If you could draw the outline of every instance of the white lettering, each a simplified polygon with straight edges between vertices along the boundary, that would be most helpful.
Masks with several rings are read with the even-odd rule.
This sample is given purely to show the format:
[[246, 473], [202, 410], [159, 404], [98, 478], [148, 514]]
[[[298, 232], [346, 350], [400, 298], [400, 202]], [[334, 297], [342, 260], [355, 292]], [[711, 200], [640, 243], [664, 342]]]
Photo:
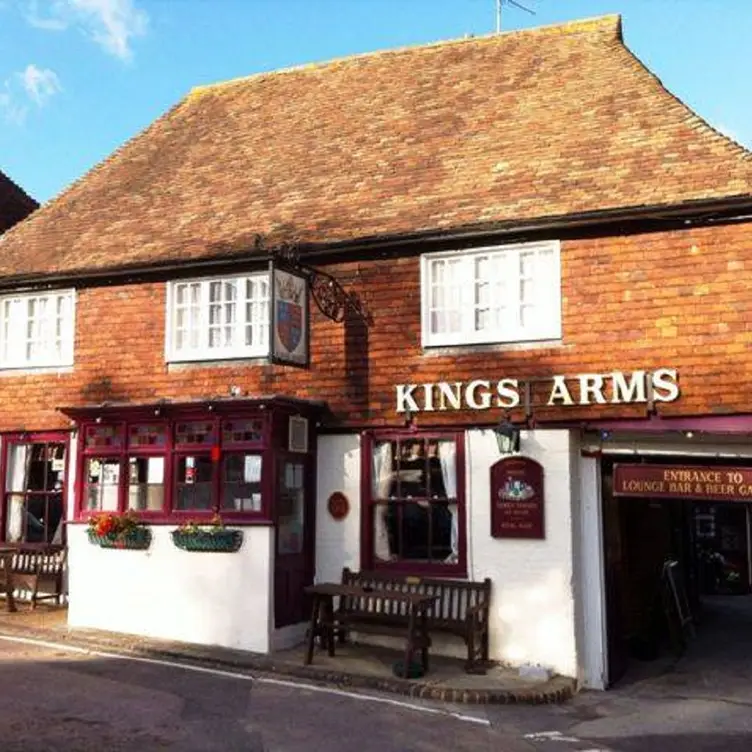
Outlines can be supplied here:
[[[473, 380], [467, 386], [465, 392], [465, 401], [468, 407], [475, 410], [486, 409], [490, 408], [492, 396], [490, 392], [490, 382], [483, 380]], [[477, 397], [476, 392], [479, 388], [483, 389], [480, 395], [480, 402]]]
[[439, 410], [447, 410], [447, 402], [451, 408], [457, 410], [461, 409], [461, 404], [462, 382], [455, 382], [451, 384], [444, 382], [438, 382], [439, 396]]
[[421, 385], [423, 389], [424, 395], [424, 411], [434, 411], [433, 395], [434, 385], [435, 384], [429, 383]]
[[414, 383], [407, 385], [396, 385], [397, 397], [397, 406], [396, 410], [399, 414], [408, 410], [411, 412], [418, 412], [419, 408], [412, 394], [417, 387]]
[[613, 388], [612, 403], [616, 404], [647, 401], [646, 392], [646, 376], [645, 371], [636, 371], [631, 374], [628, 384], [622, 372], [615, 372], [611, 375], [613, 383]]
[[604, 380], [603, 376], [596, 374], [583, 374], [578, 377], [579, 381], [580, 396], [579, 405], [586, 405], [591, 404], [590, 399], [592, 397], [594, 402], [600, 404], [607, 404], [602, 392], [604, 384]]
[[565, 377], [561, 375], [554, 375], [554, 384], [551, 391], [548, 402], [549, 406], [556, 404], [557, 400], [561, 400], [562, 405], [573, 405], [574, 402], [565, 383]]
[[676, 369], [662, 368], [652, 372], [653, 399], [658, 402], [671, 402], [677, 400], [680, 394], [678, 383], [678, 375]]
[[502, 408], [509, 409], [517, 407], [520, 403], [520, 397], [518, 389], [518, 381], [515, 379], [501, 379], [497, 385], [497, 392], [498, 396], [496, 402], [497, 406]]

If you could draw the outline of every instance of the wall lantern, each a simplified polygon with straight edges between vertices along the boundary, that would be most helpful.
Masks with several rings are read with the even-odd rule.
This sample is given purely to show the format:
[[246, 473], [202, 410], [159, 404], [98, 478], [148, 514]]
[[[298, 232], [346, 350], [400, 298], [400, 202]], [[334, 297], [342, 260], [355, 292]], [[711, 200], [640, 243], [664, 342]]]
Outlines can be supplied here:
[[520, 430], [509, 421], [508, 418], [504, 418], [493, 430], [496, 437], [499, 450], [501, 454], [510, 454], [519, 452], [520, 444]]

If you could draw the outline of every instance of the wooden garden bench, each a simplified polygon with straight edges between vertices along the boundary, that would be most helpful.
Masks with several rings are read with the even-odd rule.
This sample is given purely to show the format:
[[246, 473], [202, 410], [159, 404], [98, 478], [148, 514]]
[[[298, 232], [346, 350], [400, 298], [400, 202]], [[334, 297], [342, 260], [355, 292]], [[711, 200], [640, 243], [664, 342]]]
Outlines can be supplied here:
[[13, 587], [16, 591], [29, 591], [31, 606], [35, 610], [38, 601], [52, 599], [59, 605], [63, 594], [65, 565], [66, 561], [67, 549], [63, 546], [48, 546], [41, 548], [22, 545], [17, 546], [12, 559], [11, 575]]
[[[373, 591], [386, 590], [437, 596], [427, 609], [426, 615], [428, 633], [440, 632], [455, 635], [463, 639], [467, 647], [466, 672], [471, 673], [485, 673], [489, 660], [489, 614], [491, 594], [491, 580], [487, 578], [480, 582], [429, 577], [403, 576], [382, 572], [354, 572], [345, 567], [342, 573], [342, 584]], [[342, 641], [348, 631], [392, 634], [406, 627], [408, 620], [407, 608], [398, 602], [382, 602], [376, 611], [372, 598], [342, 597], [334, 614], [334, 630]]]

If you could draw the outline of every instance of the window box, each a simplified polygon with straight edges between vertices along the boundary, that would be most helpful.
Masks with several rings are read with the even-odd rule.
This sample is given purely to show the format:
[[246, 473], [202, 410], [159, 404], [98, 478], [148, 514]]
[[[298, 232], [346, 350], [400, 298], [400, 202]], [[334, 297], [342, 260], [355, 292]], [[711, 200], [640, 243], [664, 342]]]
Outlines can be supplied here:
[[561, 294], [560, 247], [557, 241], [548, 241], [423, 255], [421, 259], [422, 340], [424, 347], [527, 342], [561, 338]]
[[75, 295], [73, 290], [17, 295], [7, 295], [0, 297], [0, 368], [8, 369], [73, 366], [74, 357], [74, 309]]
[[145, 550], [149, 548], [151, 543], [152, 537], [151, 531], [148, 527], [140, 526], [125, 532], [100, 534], [91, 529], [87, 531], [89, 542], [102, 548], [139, 550]]
[[236, 552], [240, 549], [243, 539], [242, 531], [225, 529], [209, 530], [195, 529], [197, 530], [178, 529], [171, 532], [172, 541], [176, 547], [186, 551], [199, 552]]

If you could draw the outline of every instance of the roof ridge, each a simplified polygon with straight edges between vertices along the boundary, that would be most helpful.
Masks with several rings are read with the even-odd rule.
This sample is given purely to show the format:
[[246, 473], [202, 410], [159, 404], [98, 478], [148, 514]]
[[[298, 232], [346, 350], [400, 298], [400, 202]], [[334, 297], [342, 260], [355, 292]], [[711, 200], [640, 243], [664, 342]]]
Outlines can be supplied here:
[[321, 61], [301, 64], [251, 74], [193, 87], [185, 98], [189, 99], [217, 90], [269, 77], [276, 77], [280, 75], [318, 70], [367, 59], [421, 52], [427, 52], [440, 48], [483, 42], [487, 43], [514, 36], [525, 36], [535, 34], [569, 34], [613, 30], [617, 39], [621, 40], [622, 32], [621, 14], [608, 14], [564, 22], [522, 29], [438, 41], [415, 45], [410, 45], [342, 56]]

